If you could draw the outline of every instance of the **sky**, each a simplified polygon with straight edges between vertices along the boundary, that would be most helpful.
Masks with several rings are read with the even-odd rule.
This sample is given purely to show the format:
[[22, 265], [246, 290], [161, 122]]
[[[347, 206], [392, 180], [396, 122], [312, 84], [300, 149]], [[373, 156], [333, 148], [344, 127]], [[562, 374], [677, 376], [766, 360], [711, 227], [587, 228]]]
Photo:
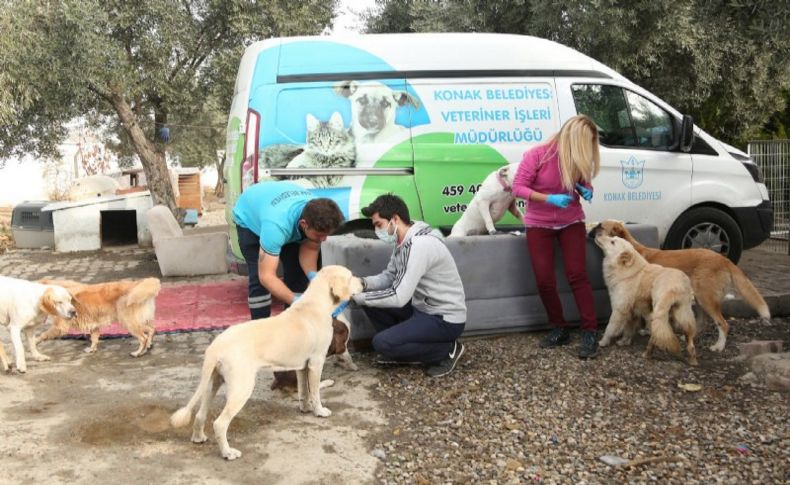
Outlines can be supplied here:
[[341, 34], [358, 33], [361, 29], [361, 22], [359, 19], [359, 13], [375, 6], [375, 0], [340, 0], [340, 13], [335, 20], [334, 25], [333, 34]]

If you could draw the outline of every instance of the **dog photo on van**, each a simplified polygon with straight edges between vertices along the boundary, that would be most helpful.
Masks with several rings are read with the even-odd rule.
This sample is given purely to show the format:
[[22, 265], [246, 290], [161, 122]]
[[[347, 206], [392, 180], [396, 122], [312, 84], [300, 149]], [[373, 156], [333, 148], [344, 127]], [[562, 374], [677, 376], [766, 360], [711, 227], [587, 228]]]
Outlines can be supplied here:
[[408, 127], [396, 124], [396, 112], [399, 107], [410, 105], [417, 109], [421, 108], [419, 101], [406, 91], [394, 90], [385, 84], [373, 81], [359, 82], [352, 80], [346, 80], [335, 84], [334, 90], [337, 95], [348, 98], [351, 103], [351, 132], [357, 144], [383, 142], [399, 136], [404, 137], [408, 134]]

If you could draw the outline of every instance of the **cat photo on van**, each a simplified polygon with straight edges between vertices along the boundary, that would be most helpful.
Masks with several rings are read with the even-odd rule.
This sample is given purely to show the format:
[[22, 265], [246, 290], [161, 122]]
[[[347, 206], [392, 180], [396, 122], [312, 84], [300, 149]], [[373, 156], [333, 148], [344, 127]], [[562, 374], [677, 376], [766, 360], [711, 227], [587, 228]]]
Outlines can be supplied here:
[[[302, 169], [317, 168], [350, 168], [355, 166], [355, 147], [354, 140], [348, 129], [345, 128], [340, 112], [334, 112], [328, 121], [321, 121], [311, 114], [306, 114], [306, 141], [302, 152], [297, 155], [287, 164], [286, 168], [298, 168]], [[343, 175], [327, 175], [310, 177], [313, 186], [318, 187], [336, 186], [340, 181]]]
[[348, 98], [351, 103], [351, 131], [356, 143], [378, 143], [400, 135], [408, 135], [408, 128], [395, 123], [397, 108], [410, 104], [416, 109], [420, 109], [420, 102], [406, 91], [394, 90], [385, 84], [373, 81], [367, 82], [359, 82], [351, 80], [347, 80], [336, 83], [333, 88], [336, 94]]

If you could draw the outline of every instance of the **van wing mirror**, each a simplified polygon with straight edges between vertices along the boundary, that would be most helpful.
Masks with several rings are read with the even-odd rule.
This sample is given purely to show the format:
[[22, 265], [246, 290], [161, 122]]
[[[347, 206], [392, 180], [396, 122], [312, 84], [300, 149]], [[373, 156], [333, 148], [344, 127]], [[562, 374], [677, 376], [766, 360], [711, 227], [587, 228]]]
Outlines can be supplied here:
[[681, 151], [686, 153], [690, 152], [694, 141], [694, 126], [693, 117], [689, 115], [683, 115], [681, 125], [679, 147]]

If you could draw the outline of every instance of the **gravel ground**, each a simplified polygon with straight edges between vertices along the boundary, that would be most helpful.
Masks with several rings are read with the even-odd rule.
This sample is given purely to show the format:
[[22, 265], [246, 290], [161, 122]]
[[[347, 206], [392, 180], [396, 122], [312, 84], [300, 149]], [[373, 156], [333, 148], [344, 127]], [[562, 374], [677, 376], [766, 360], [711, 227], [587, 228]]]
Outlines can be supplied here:
[[[466, 352], [456, 372], [444, 379], [428, 379], [419, 368], [402, 367], [382, 370], [379, 385], [374, 396], [384, 400], [391, 427], [373, 445], [373, 454], [383, 461], [377, 479], [382, 483], [521, 483], [539, 481], [550, 483], [761, 483], [790, 483], [790, 408], [787, 395], [738, 380], [747, 370], [747, 363], [738, 361], [736, 343], [759, 339], [781, 339], [788, 348], [788, 319], [776, 319], [769, 325], [747, 320], [734, 320], [726, 351], [718, 355], [706, 349], [716, 338], [711, 324], [696, 341], [700, 356], [700, 366], [696, 368], [659, 351], [650, 362], [641, 357], [648, 337], [639, 337], [631, 347], [602, 349], [597, 359], [584, 363], [575, 356], [577, 341], [565, 348], [543, 351], [537, 346], [543, 332], [466, 341]], [[627, 460], [656, 459], [636, 466], [609, 466], [599, 458], [608, 454]], [[700, 392], [688, 392], [677, 386], [689, 383], [702, 385]]]

